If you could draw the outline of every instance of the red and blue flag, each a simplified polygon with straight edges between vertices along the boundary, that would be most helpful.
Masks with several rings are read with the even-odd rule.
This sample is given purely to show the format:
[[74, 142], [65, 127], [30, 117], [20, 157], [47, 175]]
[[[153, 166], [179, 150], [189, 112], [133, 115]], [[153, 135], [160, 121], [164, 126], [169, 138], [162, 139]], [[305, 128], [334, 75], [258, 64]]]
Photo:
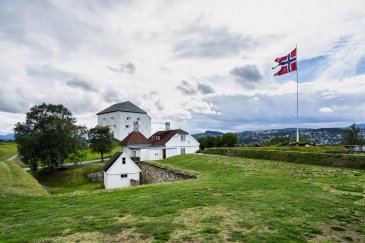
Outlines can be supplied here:
[[275, 63], [276, 62], [279, 64], [275, 67], [273, 67], [273, 69], [279, 66], [281, 66], [280, 70], [274, 74], [274, 76], [278, 76], [286, 74], [290, 72], [298, 70], [297, 69], [297, 48], [295, 48], [295, 49], [288, 54], [288, 55], [281, 57], [275, 59]]

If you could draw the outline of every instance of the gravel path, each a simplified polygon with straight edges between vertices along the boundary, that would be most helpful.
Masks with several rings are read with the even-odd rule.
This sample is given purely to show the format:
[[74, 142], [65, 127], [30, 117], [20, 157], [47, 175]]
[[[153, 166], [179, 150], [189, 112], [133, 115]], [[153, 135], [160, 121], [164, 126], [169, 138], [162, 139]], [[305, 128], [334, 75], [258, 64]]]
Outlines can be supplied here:
[[19, 154], [16, 154], [12, 156], [5, 161], [12, 161], [16, 160], [16, 159], [18, 155]]

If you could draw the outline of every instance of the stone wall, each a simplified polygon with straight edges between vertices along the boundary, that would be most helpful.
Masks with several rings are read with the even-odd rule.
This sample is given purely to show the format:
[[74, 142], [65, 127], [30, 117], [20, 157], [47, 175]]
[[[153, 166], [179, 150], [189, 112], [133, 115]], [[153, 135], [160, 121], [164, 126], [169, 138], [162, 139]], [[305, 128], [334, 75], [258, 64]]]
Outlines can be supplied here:
[[[195, 178], [197, 178], [194, 176], [185, 174], [173, 171], [174, 170], [167, 169], [154, 164], [151, 164], [147, 162], [135, 162], [140, 168], [142, 171], [140, 175], [140, 184], [149, 184], [154, 183], [169, 182], [186, 179]], [[87, 178], [92, 181], [103, 181], [104, 173], [103, 171], [87, 174]]]
[[91, 181], [98, 182], [103, 182], [104, 180], [104, 171], [97, 171], [99, 172], [90, 173], [85, 176]]
[[157, 165], [151, 164], [147, 162], [136, 162], [136, 164], [140, 167], [142, 171], [141, 176], [141, 184], [159, 183], [164, 182], [168, 182], [186, 179], [192, 178], [196, 178], [193, 176], [181, 173], [175, 172], [171, 170], [164, 168], [161, 167]]

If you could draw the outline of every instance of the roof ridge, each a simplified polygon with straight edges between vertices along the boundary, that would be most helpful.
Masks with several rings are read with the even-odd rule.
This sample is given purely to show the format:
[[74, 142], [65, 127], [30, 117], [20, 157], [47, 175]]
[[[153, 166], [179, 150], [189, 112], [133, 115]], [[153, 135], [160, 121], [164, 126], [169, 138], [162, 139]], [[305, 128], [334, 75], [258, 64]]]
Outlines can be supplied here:
[[98, 115], [115, 112], [122, 111], [120, 112], [124, 112], [139, 113], [146, 114], [148, 113], [131, 102], [129, 101], [124, 101], [126, 102], [122, 102], [114, 104], [96, 114]]

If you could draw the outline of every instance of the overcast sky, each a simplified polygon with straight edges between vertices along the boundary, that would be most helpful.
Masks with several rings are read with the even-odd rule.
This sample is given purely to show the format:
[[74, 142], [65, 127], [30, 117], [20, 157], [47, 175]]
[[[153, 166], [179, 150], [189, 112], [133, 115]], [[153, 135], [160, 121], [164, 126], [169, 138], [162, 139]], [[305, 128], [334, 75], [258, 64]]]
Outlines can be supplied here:
[[152, 131], [162, 129], [164, 121], [170, 121], [172, 128], [182, 128], [192, 133], [208, 130], [237, 131], [292, 127], [296, 127], [296, 73], [274, 78], [274, 59], [287, 54], [298, 45], [300, 127], [333, 127], [365, 122], [365, 0], [324, 0], [284, 1], [278, 0], [228, 1], [157, 0], [73, 1], [0, 0], [0, 50], [1, 55], [0, 76], [0, 134], [11, 133], [15, 123], [26, 119], [24, 114], [33, 106], [43, 102], [64, 105], [74, 113], [79, 123], [91, 127], [97, 125], [96, 113], [115, 103], [129, 100], [148, 112], [152, 119]]

